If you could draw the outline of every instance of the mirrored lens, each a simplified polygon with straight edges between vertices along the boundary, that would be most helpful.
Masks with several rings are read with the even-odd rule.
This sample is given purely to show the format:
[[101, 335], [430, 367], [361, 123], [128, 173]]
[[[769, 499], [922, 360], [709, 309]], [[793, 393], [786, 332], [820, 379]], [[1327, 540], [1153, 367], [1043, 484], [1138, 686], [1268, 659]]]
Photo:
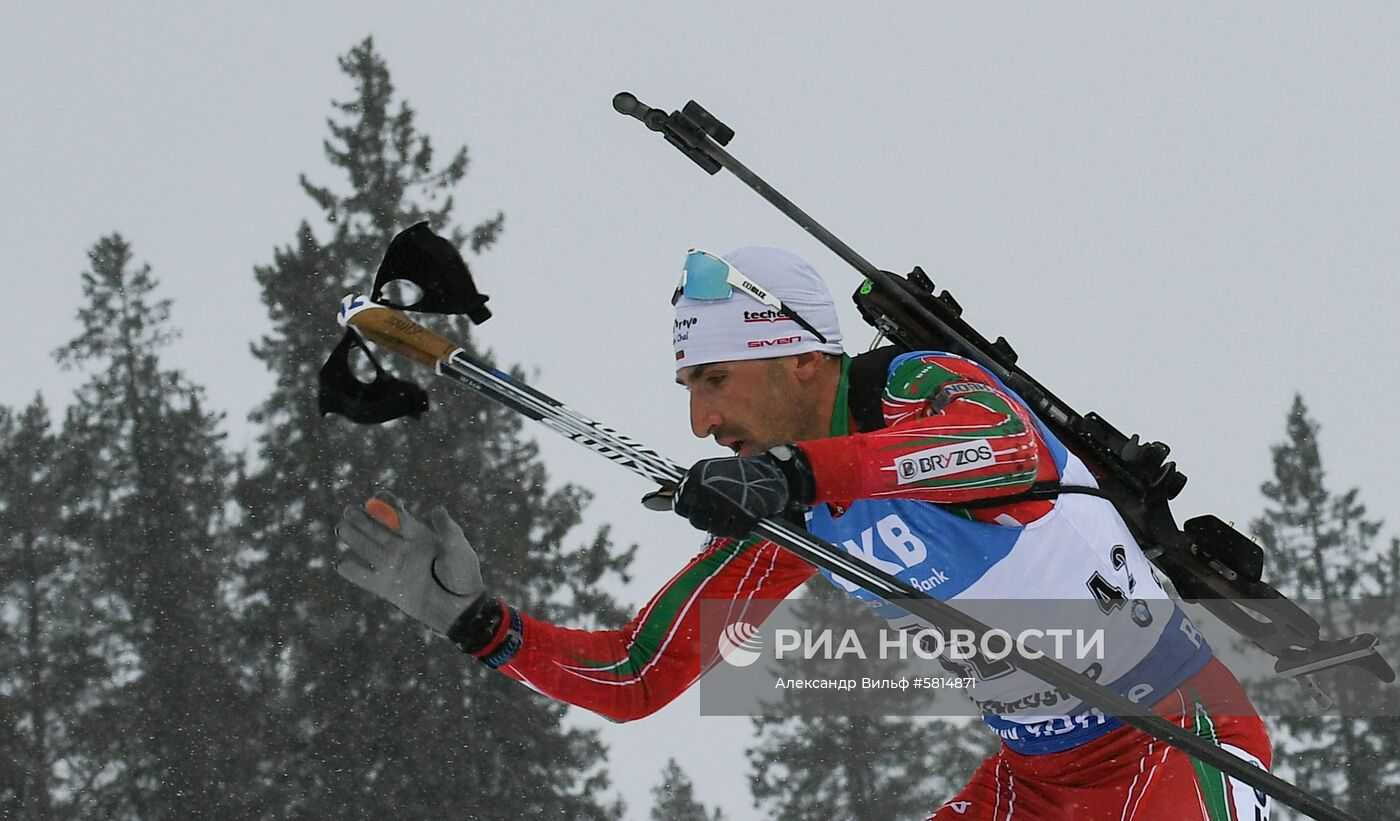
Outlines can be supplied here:
[[717, 300], [729, 298], [733, 290], [727, 280], [729, 267], [724, 260], [702, 251], [692, 251], [687, 256], [685, 264], [685, 282], [682, 290], [686, 297], [698, 300]]

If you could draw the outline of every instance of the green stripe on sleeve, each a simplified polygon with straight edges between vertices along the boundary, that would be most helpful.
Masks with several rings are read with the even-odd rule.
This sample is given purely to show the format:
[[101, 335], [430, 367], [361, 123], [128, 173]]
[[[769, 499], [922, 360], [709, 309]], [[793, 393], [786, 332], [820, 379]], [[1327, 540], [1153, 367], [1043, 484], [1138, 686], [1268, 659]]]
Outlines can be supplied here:
[[707, 581], [720, 573], [731, 562], [764, 540], [758, 536], [752, 536], [741, 541], [736, 541], [699, 561], [671, 583], [662, 594], [639, 629], [626, 657], [622, 659], [601, 661], [578, 658], [580, 665], [614, 673], [621, 677], [636, 675], [651, 662], [681, 615], [683, 609], [697, 589]]
[[[1210, 821], [1232, 821], [1233, 816], [1228, 797], [1228, 791], [1224, 774], [1219, 770], [1194, 758], [1191, 758], [1200, 790], [1203, 797]], [[1198, 736], [1218, 746], [1219, 742], [1214, 723], [1204, 706], [1197, 700], [1193, 698], [1195, 711], [1194, 718], [1194, 730]]]

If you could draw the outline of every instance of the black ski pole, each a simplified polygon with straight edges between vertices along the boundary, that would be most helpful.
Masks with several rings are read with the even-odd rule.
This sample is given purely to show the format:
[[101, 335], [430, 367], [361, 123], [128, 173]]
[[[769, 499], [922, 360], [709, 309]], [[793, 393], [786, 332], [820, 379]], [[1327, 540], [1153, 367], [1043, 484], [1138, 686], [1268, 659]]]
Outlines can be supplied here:
[[[341, 302], [339, 321], [369, 339], [536, 421], [662, 485], [676, 485], [685, 473], [680, 466], [614, 430], [580, 414], [552, 398], [469, 356], [459, 345], [423, 327], [396, 310], [375, 303], [363, 296], [347, 295]], [[1281, 779], [1243, 760], [1048, 657], [1031, 658], [1012, 643], [1008, 648], [1013, 665], [1211, 766], [1315, 818], [1342, 821], [1355, 818]], [[770, 519], [761, 521], [755, 532], [815, 565], [857, 583], [944, 630], [962, 629], [971, 631], [979, 644], [990, 628], [982, 622], [896, 578], [858, 560], [836, 546], [782, 522]]]

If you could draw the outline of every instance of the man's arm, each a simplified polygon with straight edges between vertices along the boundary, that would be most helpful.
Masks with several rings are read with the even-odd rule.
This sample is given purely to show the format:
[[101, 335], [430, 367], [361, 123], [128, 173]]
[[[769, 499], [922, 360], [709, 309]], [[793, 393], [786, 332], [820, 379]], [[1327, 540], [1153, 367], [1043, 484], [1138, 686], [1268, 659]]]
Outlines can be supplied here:
[[765, 540], [754, 537], [744, 539], [712, 538], [701, 553], [665, 585], [625, 627], [615, 630], [587, 631], [563, 627], [532, 618], [502, 603], [502, 626], [515, 619], [519, 627], [518, 649], [506, 654], [499, 653], [503, 644], [512, 640], [509, 626], [472, 654], [491, 661], [502, 672], [555, 699], [591, 710], [615, 721], [628, 721], [650, 715], [678, 696], [719, 660], [712, 640], [702, 645], [700, 627], [701, 602], [716, 602], [724, 624], [741, 620], [754, 625], [763, 622], [781, 600], [816, 572], [811, 565]]
[[893, 362], [881, 401], [887, 426], [879, 431], [798, 442], [811, 468], [815, 486], [813, 502], [848, 502], [853, 499], [898, 497], [949, 504], [1021, 493], [1037, 481], [1055, 480], [1059, 472], [1027, 408], [977, 364], [950, 354], [926, 352], [901, 356]]
[[673, 700], [719, 659], [714, 640], [701, 643], [701, 610], [722, 620], [714, 634], [735, 620], [759, 625], [785, 596], [816, 573], [814, 567], [772, 543], [754, 536], [741, 540], [712, 537], [700, 554], [666, 584], [622, 630], [589, 631], [566, 628], [535, 619], [486, 594], [477, 553], [442, 507], [433, 510], [430, 525], [415, 518], [392, 494], [380, 493], [365, 506], [348, 505], [335, 532], [348, 551], [336, 568], [343, 577], [393, 604], [406, 614], [456, 643], [464, 652], [555, 699], [584, 707], [619, 722], [647, 716]]

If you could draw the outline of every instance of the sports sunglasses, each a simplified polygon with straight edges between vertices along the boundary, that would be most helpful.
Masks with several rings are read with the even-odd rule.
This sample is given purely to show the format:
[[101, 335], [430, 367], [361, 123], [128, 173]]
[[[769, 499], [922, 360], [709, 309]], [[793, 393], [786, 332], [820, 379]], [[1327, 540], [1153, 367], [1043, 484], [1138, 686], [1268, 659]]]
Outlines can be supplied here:
[[823, 344], [827, 343], [826, 337], [778, 298], [751, 280], [725, 259], [711, 253], [692, 248], [687, 254], [684, 266], [671, 300], [673, 307], [682, 295], [692, 299], [704, 301], [716, 301], [730, 298], [736, 288], [751, 297], [795, 321]]

